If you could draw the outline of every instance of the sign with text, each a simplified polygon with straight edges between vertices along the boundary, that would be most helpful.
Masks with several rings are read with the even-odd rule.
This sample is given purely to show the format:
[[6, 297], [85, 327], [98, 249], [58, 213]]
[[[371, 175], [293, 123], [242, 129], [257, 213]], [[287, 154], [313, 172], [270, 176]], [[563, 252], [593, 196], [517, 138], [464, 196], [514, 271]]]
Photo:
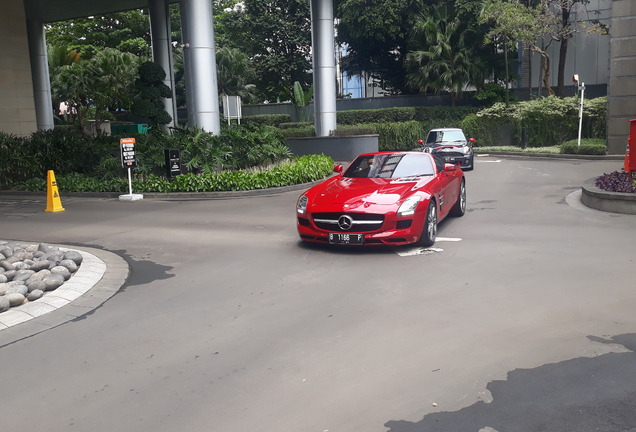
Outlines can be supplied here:
[[137, 165], [135, 153], [135, 138], [120, 138], [121, 155], [122, 165], [125, 168], [135, 168]]

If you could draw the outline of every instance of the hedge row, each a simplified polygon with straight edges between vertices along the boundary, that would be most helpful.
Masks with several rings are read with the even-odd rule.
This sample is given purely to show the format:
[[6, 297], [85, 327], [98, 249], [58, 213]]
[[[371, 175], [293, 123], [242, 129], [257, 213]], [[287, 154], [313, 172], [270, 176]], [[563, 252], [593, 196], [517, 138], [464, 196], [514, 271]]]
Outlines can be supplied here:
[[[225, 171], [218, 174], [209, 173], [197, 175], [191, 173], [175, 177], [173, 181], [169, 181], [162, 177], [152, 174], [145, 176], [135, 175], [132, 181], [132, 187], [135, 192], [142, 193], [156, 192], [160, 193], [183, 192], [235, 191], [271, 188], [306, 183], [324, 179], [333, 171], [334, 162], [332, 158], [322, 155], [307, 155], [279, 164], [271, 169], [260, 171], [241, 170], [237, 171]], [[116, 178], [105, 180], [101, 180], [85, 175], [76, 173], [56, 177], [59, 190], [64, 193], [83, 192], [128, 192], [128, 183], [126, 179]], [[46, 180], [37, 178], [29, 180], [21, 186], [20, 190], [43, 191], [46, 187]]]

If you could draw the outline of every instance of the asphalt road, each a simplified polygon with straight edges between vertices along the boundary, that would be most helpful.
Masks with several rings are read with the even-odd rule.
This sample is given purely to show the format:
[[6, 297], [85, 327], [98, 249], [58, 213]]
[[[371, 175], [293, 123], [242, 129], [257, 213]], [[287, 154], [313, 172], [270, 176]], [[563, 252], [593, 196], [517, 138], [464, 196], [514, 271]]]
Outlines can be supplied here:
[[133, 272], [119, 293], [86, 316], [0, 348], [0, 427], [6, 431], [299, 432], [624, 431], [636, 428], [636, 315], [635, 216], [605, 213], [582, 207], [577, 195], [584, 180], [621, 168], [622, 162], [478, 157], [475, 170], [467, 173], [468, 207], [465, 217], [441, 222], [438, 235], [451, 241], [436, 242], [437, 252], [425, 253], [413, 248], [336, 248], [302, 245], [296, 237], [294, 207], [299, 192], [245, 198], [121, 201], [114, 199], [63, 198], [64, 212], [45, 213], [43, 200], [0, 197], [0, 238], [104, 249], [126, 258]]

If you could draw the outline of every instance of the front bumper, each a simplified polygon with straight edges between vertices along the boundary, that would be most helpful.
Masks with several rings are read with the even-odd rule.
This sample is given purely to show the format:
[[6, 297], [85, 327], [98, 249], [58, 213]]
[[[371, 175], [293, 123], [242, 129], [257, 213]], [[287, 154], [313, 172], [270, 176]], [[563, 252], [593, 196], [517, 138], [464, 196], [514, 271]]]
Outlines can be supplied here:
[[[346, 231], [350, 234], [364, 234], [364, 241], [363, 245], [404, 245], [416, 242], [422, 233], [423, 229], [423, 221], [414, 216], [397, 218], [395, 215], [386, 215], [381, 228], [377, 230], [364, 232], [360, 231]], [[298, 233], [301, 239], [308, 242], [329, 243], [329, 233], [343, 233], [343, 231], [322, 229], [317, 227], [314, 223], [311, 214], [307, 215], [297, 215], [297, 227]]]

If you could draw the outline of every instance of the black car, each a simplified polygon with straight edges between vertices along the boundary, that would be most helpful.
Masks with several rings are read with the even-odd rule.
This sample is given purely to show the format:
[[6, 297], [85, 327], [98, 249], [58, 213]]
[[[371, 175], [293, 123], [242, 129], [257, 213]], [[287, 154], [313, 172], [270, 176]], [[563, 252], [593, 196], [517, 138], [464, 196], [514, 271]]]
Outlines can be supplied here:
[[425, 141], [419, 140], [418, 143], [422, 145], [421, 151], [429, 153], [443, 158], [445, 162], [454, 163], [465, 171], [474, 169], [474, 153], [472, 144], [475, 140], [474, 138], [466, 139], [462, 130], [458, 128], [440, 128], [438, 129], [433, 129], [429, 132]]

